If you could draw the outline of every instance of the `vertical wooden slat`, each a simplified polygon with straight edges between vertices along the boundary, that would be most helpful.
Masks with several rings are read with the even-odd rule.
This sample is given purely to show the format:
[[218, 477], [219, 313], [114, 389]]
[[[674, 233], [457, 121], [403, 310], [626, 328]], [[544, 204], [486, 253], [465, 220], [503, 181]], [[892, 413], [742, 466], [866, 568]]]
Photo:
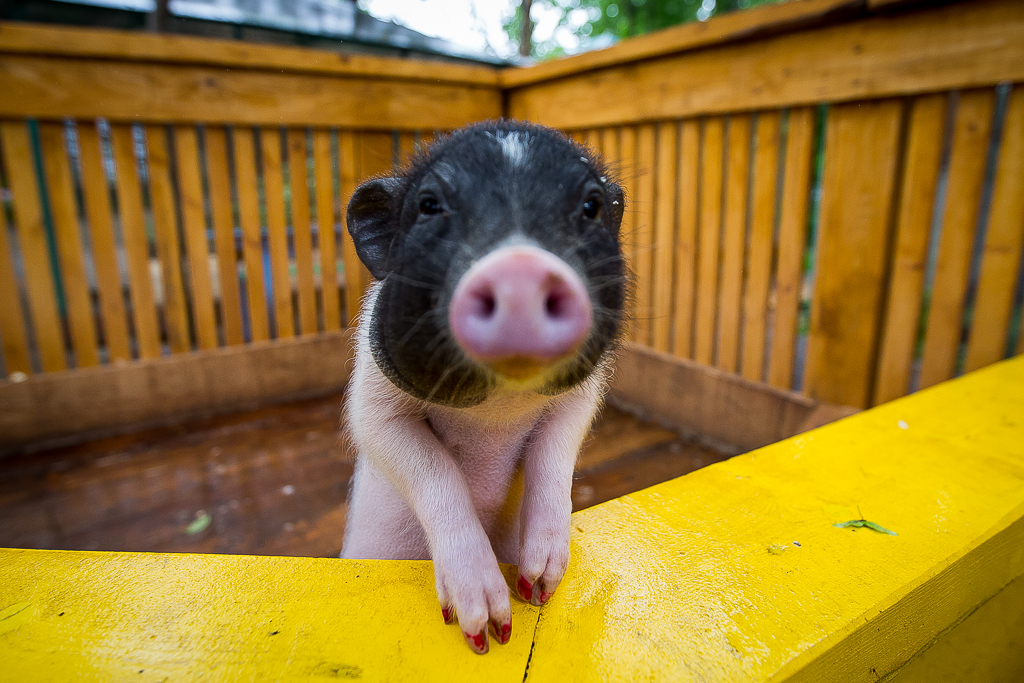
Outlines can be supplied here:
[[618, 164], [620, 152], [619, 143], [619, 129], [613, 127], [601, 129], [600, 140], [600, 149], [606, 161], [614, 172], [618, 181], [622, 182], [621, 173], [621, 169]]
[[146, 131], [150, 176], [151, 205], [155, 227], [157, 253], [162, 267], [164, 302], [164, 316], [168, 342], [173, 354], [191, 350], [186, 302], [181, 269], [181, 255], [177, 232], [177, 214], [172, 191], [166, 130], [161, 125], [146, 125]]
[[234, 230], [234, 220], [232, 206], [231, 183], [228, 160], [227, 131], [221, 126], [208, 126], [205, 132], [205, 150], [215, 248], [217, 254], [220, 292], [221, 313], [225, 345], [236, 345], [244, 343]]
[[584, 144], [585, 136], [584, 132], [579, 130], [573, 130], [567, 134], [570, 139], [579, 144]]
[[14, 205], [15, 222], [24, 263], [27, 297], [43, 372], [62, 370], [67, 367], [60, 320], [58, 316], [56, 289], [53, 278], [39, 192], [35, 175], [35, 165], [27, 127], [24, 122], [2, 121], [0, 125], [0, 140]]
[[[359, 312], [359, 304], [361, 300], [363, 276], [362, 272], [365, 268], [359, 259], [350, 235], [347, 229], [342, 229], [342, 253], [344, 266], [346, 309], [346, 320], [348, 325], [355, 325]], [[342, 198], [342, 215], [346, 217], [347, 207], [358, 182], [358, 155], [359, 139], [355, 133], [348, 131], [340, 131], [339, 138], [340, 189]]]
[[210, 275], [209, 252], [206, 231], [202, 183], [201, 179], [197, 132], [195, 126], [176, 126], [174, 130], [181, 209], [187, 259], [189, 266], [189, 280], [192, 304], [192, 312], [198, 347], [202, 349], [216, 348], [218, 344], [212, 288]]
[[100, 138], [93, 122], [81, 122], [78, 126], [82, 170], [83, 198], [91, 237], [93, 260], [95, 266], [103, 328], [110, 361], [131, 359], [127, 321], [117, 259], [115, 240], [107, 180], [102, 163]]
[[867, 407], [870, 402], [880, 309], [883, 297], [902, 106], [897, 100], [835, 105], [829, 113], [815, 289], [812, 301], [806, 374], [806, 391], [813, 398], [856, 407]]
[[251, 341], [264, 341], [270, 339], [263, 261], [262, 236], [256, 168], [255, 130], [246, 127], [235, 129], [233, 136], [239, 209], [239, 219], [242, 236], [243, 255], [246, 277], [246, 288], [250, 325]]
[[761, 381], [764, 364], [765, 336], [767, 323], [767, 299], [769, 290], [777, 190], [781, 117], [778, 111], [759, 113], [754, 167], [753, 205], [751, 215], [749, 250], [747, 257], [747, 274], [743, 302], [743, 323], [741, 369], [743, 376], [754, 381]]
[[60, 266], [72, 343], [78, 367], [91, 367], [99, 364], [97, 341], [88, 282], [86, 272], [79, 224], [70, 169], [65, 149], [63, 123], [41, 123], [39, 127], [40, 143]]
[[654, 265], [652, 280], [652, 344], [654, 348], [667, 352], [670, 344], [672, 313], [673, 271], [673, 251], [676, 227], [677, 186], [679, 177], [678, 166], [678, 124], [674, 121], [661, 124], [658, 128], [656, 194], [653, 248]]
[[600, 141], [600, 132], [596, 129], [589, 129], [584, 131], [582, 137], [582, 144], [592, 150], [597, 151]]
[[314, 174], [321, 269], [321, 281], [325, 329], [329, 331], [341, 329], [340, 318], [337, 271], [337, 250], [335, 237], [334, 194], [332, 168], [330, 131], [326, 129], [314, 129], [313, 135]]
[[746, 235], [747, 201], [750, 170], [750, 140], [751, 126], [750, 115], [738, 115], [730, 117], [728, 139], [728, 163], [726, 172], [725, 211], [723, 218], [723, 248], [721, 286], [719, 304], [716, 366], [729, 372], [735, 372], [738, 367], [738, 361], [743, 275], [744, 252]]
[[926, 388], [950, 378], [954, 375], [963, 322], [965, 296], [968, 284], [971, 257], [983, 186], [994, 102], [994, 91], [987, 89], [962, 93], [957, 108], [944, 216], [921, 367], [920, 388]]
[[895, 251], [889, 282], [886, 313], [884, 318], [873, 401], [877, 404], [897, 398], [907, 393], [918, 329], [928, 244], [940, 167], [948, 95], [939, 94], [920, 97], [914, 101], [910, 118], [905, 167], [901, 187]]
[[115, 166], [119, 216], [128, 269], [128, 281], [135, 335], [140, 359], [155, 358], [161, 355], [159, 325], [150, 269], [150, 255], [131, 125], [114, 123], [111, 127], [111, 145]]
[[13, 254], [10, 243], [6, 221], [0, 217], [0, 338], [5, 366], [8, 373], [19, 372], [30, 374], [32, 370], [26, 330], [26, 321], [20, 301], [18, 285], [14, 268]]
[[313, 255], [308, 184], [306, 138], [306, 129], [289, 129], [287, 133], [289, 170], [291, 193], [291, 211], [295, 258], [298, 286], [298, 301], [302, 334], [315, 334], [318, 330], [318, 323], [313, 266]]
[[[393, 140], [390, 133], [363, 132], [359, 134], [358, 155], [358, 184], [372, 177], [392, 171], [393, 149]], [[359, 276], [358, 294], [360, 297], [365, 293], [371, 282], [372, 278], [368, 270], [360, 263], [360, 267], [357, 271]]]
[[678, 228], [674, 251], [675, 269], [675, 286], [673, 315], [672, 354], [683, 357], [692, 357], [692, 329], [696, 275], [696, 242], [699, 206], [700, 140], [700, 127], [698, 119], [691, 119], [683, 122], [680, 134], [681, 142], [678, 189]]
[[415, 154], [416, 150], [415, 137], [415, 133], [403, 131], [398, 134], [398, 161], [399, 167], [405, 166]]
[[1017, 87], [1011, 93], [1008, 101], [990, 214], [985, 242], [964, 371], [971, 371], [1002, 359], [1005, 355], [1012, 309], [1014, 289], [1019, 278], [1018, 270], [1024, 238], [1024, 88]]
[[719, 234], [721, 226], [721, 211], [723, 171], [724, 122], [723, 118], [715, 117], [705, 121], [703, 130], [699, 238], [698, 272], [694, 332], [694, 360], [709, 365], [713, 362], [719, 258]]
[[634, 266], [636, 270], [636, 286], [635, 290], [636, 304], [634, 340], [642, 344], [650, 345], [653, 314], [652, 308], [652, 283], [654, 198], [656, 141], [654, 124], [644, 124], [639, 127], [637, 133], [637, 165], [636, 198], [634, 205], [636, 212], [636, 225], [634, 235]]
[[268, 240], [270, 258], [276, 329], [276, 339], [291, 337], [295, 335], [291, 299], [291, 285], [284, 198], [284, 189], [280, 130], [275, 127], [267, 127], [260, 130], [261, 155]]
[[781, 201], [775, 288], [775, 306], [768, 374], [768, 383], [774, 386], [788, 390], [792, 385], [793, 370], [802, 282], [802, 267], [806, 236], [811, 178], [814, 125], [814, 109], [808, 107], [791, 110], [788, 119], [788, 132], [785, 155], [785, 167]]
[[639, 285], [636, 269], [636, 239], [638, 215], [637, 204], [637, 165], [636, 160], [637, 156], [636, 131], [634, 127], [626, 126], [620, 129], [618, 165], [620, 170], [622, 184], [626, 199], [626, 209], [623, 217], [621, 231], [621, 240], [627, 272], [633, 275], [633, 297], [627, 305], [627, 323], [624, 331], [626, 338], [633, 338], [637, 325], [636, 291]]

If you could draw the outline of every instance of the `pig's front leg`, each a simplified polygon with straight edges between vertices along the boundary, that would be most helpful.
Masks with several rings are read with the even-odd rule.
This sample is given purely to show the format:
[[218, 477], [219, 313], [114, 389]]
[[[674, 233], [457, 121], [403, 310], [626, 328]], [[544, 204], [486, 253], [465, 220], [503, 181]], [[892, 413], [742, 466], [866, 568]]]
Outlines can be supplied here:
[[[467, 642], [474, 651], [482, 654], [488, 650], [487, 627], [491, 626], [498, 641], [504, 645], [511, 635], [511, 609], [508, 589], [487, 535], [478, 519], [465, 478], [457, 464], [426, 423], [421, 406], [399, 392], [374, 367], [367, 353], [356, 367], [353, 393], [350, 397], [350, 423], [354, 438], [360, 444], [360, 457], [368, 458], [373, 470], [403, 497], [423, 529], [434, 565], [437, 593], [446, 623], [451, 623], [453, 608]], [[345, 548], [344, 557], [373, 556], [373, 548]]]
[[561, 580], [569, 561], [570, 517], [572, 510], [571, 490], [574, 468], [581, 445], [588, 432], [601, 401], [605, 372], [597, 371], [591, 379], [558, 401], [534, 432], [524, 453], [524, 492], [521, 510], [519, 573], [517, 589], [521, 598], [535, 605], [541, 605], [549, 599]]

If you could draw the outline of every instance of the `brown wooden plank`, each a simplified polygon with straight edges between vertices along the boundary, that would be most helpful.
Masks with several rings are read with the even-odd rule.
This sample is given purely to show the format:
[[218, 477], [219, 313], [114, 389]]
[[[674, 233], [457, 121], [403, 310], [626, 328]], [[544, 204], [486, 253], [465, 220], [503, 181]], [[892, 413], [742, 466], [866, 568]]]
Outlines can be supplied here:
[[330, 131], [326, 129], [314, 129], [313, 136], [314, 171], [320, 258], [321, 262], [321, 282], [325, 329], [331, 331], [341, 329], [341, 324], [337, 272], [337, 245], [335, 237], [335, 211], [334, 186], [333, 182]]
[[688, 23], [631, 38], [611, 47], [565, 58], [545, 61], [528, 67], [507, 68], [500, 72], [500, 81], [504, 88], [515, 88], [583, 72], [672, 54], [749, 38], [760, 33], [796, 30], [831, 13], [849, 12], [860, 6], [859, 0], [807, 0], [799, 2], [789, 2], [714, 16], [709, 21]]
[[228, 162], [227, 131], [218, 125], [205, 128], [205, 152], [214, 240], [218, 263], [221, 317], [226, 345], [234, 345], [244, 343], [235, 241], [230, 172]]
[[636, 307], [633, 340], [646, 345], [651, 345], [651, 332], [654, 313], [652, 309], [652, 288], [654, 220], [655, 198], [654, 199], [656, 150], [655, 128], [653, 124], [645, 124], [637, 129], [637, 163], [634, 208], [636, 214], [634, 238], [634, 267], [636, 275], [635, 291]]
[[610, 125], [701, 115], [896, 96], [970, 87], [993, 86], [1002, 81], [1024, 81], [1024, 4], [1016, 0], [979, 0], [972, 2], [951, 3], [921, 11], [881, 16], [805, 31], [602, 69], [510, 91], [508, 116], [565, 128]]
[[651, 345], [656, 349], [665, 352], [669, 351], [671, 333], [673, 280], [673, 256], [676, 228], [677, 189], [679, 176], [678, 161], [678, 122], [664, 122], [658, 126], [657, 153], [657, 169], [655, 195], [653, 253], [653, 270], [651, 292], [652, 330]]
[[929, 236], [931, 227], [941, 160], [942, 142], [945, 127], [947, 94], [918, 97], [912, 105], [905, 166], [901, 186], [895, 250], [891, 271], [874, 394], [874, 403], [881, 403], [903, 396], [908, 390], [920, 315]]
[[372, 76], [376, 78], [496, 86], [498, 82], [497, 70], [492, 67], [444, 62], [393, 58], [302, 47], [280, 46], [243, 41], [167, 34], [142, 34], [132, 31], [6, 22], [0, 22], [0, 53], [28, 54], [196, 65], [205, 65], [285, 72]]
[[292, 129], [287, 130], [288, 161], [291, 196], [291, 222], [293, 234], [295, 259], [297, 274], [299, 315], [302, 334], [314, 334], [318, 332], [318, 318], [313, 267], [313, 250], [310, 215], [310, 204], [307, 165], [306, 129]]
[[717, 117], [706, 120], [703, 125], [700, 212], [698, 231], [698, 269], [694, 329], [694, 358], [697, 362], [709, 365], [713, 363], [719, 266], [719, 234], [721, 227], [721, 210], [723, 178], [724, 124], [723, 118]]
[[1006, 353], [1014, 290], [1020, 275], [1018, 271], [1024, 239], [1024, 88], [1016, 87], [1011, 93], [1008, 100], [987, 230], [964, 370], [968, 372], [1003, 359]]
[[415, 153], [416, 149], [415, 140], [415, 134], [412, 132], [404, 131], [399, 133], [398, 138], [398, 163], [400, 167], [406, 165], [411, 159]]
[[194, 126], [175, 126], [174, 131], [176, 163], [183, 230], [188, 267], [192, 317], [195, 329], [197, 345], [201, 349], [215, 348], [218, 344], [215, 312], [210, 272], [208, 243], [207, 239], [197, 131]]
[[778, 243], [778, 255], [775, 278], [775, 306], [768, 374], [768, 381], [772, 386], [787, 389], [792, 386], [793, 371], [802, 283], [802, 270], [808, 215], [815, 113], [812, 108], [799, 108], [789, 112]]
[[93, 261], [95, 265], [103, 330], [110, 361], [131, 360], [126, 314], [117, 258], [108, 184], [102, 161], [100, 138], [94, 122], [79, 122], [78, 129], [81, 156], [83, 201], [91, 238]]
[[382, 129], [456, 128], [480, 120], [499, 117], [503, 111], [500, 92], [495, 88], [359, 77], [313, 75], [197, 66], [191, 67], [140, 62], [118, 62], [81, 58], [54, 58], [6, 54], [0, 58], [0, 91], [6, 94], [0, 102], [0, 116], [52, 118], [67, 116], [78, 118], [106, 117], [114, 121], [158, 120], [173, 123], [189, 123], [271, 125], [340, 125]]
[[673, 316], [672, 354], [682, 357], [692, 357], [692, 329], [696, 275], [696, 241], [699, 205], [700, 141], [700, 121], [690, 119], [682, 123], [680, 138], [681, 147], [680, 156], [677, 206], [678, 218], [678, 228], [674, 251], [675, 286]]
[[764, 365], [767, 318], [768, 293], [770, 281], [777, 188], [781, 126], [781, 114], [777, 111], [763, 112], [758, 115], [756, 147], [753, 168], [754, 173], [750, 232], [746, 271], [747, 275], [743, 297], [743, 326], [741, 360], [741, 370], [744, 377], [753, 381], [761, 381]]
[[111, 125], [111, 147], [115, 164], [119, 219], [128, 267], [128, 279], [135, 335], [139, 358], [155, 358], [161, 355], [159, 325], [150, 269], [149, 244], [143, 210], [142, 198], [131, 127], [123, 124]]
[[242, 234], [243, 256], [245, 270], [246, 292], [249, 314], [251, 342], [264, 341], [270, 339], [268, 316], [264, 278], [262, 236], [256, 166], [255, 132], [249, 128], [235, 128], [233, 136], [240, 223]]
[[82, 437], [96, 431], [174, 421], [340, 390], [348, 379], [352, 349], [348, 331], [292, 339], [221, 348], [130, 363], [37, 375], [22, 383], [0, 382], [0, 446], [7, 447], [65, 436]]
[[[344, 267], [346, 311], [344, 319], [347, 325], [354, 325], [359, 313], [359, 306], [363, 292], [362, 288], [363, 278], [362, 272], [365, 268], [359, 258], [347, 229], [342, 229], [342, 252]], [[359, 139], [355, 133], [348, 131], [339, 131], [339, 150], [340, 182], [342, 217], [346, 215], [346, 209], [358, 182], [358, 155]]]
[[276, 127], [265, 127], [260, 130], [260, 145], [268, 241], [270, 257], [275, 318], [275, 337], [279, 339], [295, 336], [291, 297], [292, 291], [285, 211], [283, 169], [281, 151], [281, 130]]
[[82, 238], [68, 158], [65, 149], [63, 124], [53, 123], [41, 123], [39, 127], [40, 145], [61, 272], [61, 276], [76, 367], [89, 367], [99, 364], [98, 345], [82, 243]]
[[869, 406], [885, 276], [902, 105], [898, 100], [835, 106], [830, 109], [825, 144], [825, 166], [815, 284], [811, 309], [805, 389], [812, 398], [857, 407]]
[[948, 186], [928, 321], [921, 364], [920, 388], [926, 388], [954, 376], [960, 343], [971, 256], [979, 212], [994, 103], [994, 91], [986, 89], [961, 93], [957, 107], [949, 169]]
[[5, 367], [8, 374], [18, 372], [29, 374], [33, 372], [28, 344], [27, 329], [27, 321], [23, 312], [19, 294], [19, 289], [14, 267], [13, 253], [11, 248], [6, 221], [0, 220], [0, 339]]
[[723, 218], [723, 231], [721, 289], [719, 296], [716, 366], [729, 372], [736, 372], [739, 364], [740, 332], [744, 255], [747, 221], [747, 201], [750, 172], [751, 121], [749, 115], [738, 115], [729, 118], [725, 198], [725, 212]]
[[626, 126], [619, 129], [619, 155], [617, 160], [626, 201], [626, 206], [620, 230], [623, 253], [627, 272], [631, 274], [632, 296], [627, 303], [627, 322], [625, 328], [625, 338], [632, 339], [636, 333], [637, 323], [636, 289], [638, 285], [636, 267], [636, 253], [639, 213], [636, 206], [637, 190], [637, 136], [635, 127]]
[[171, 183], [167, 131], [163, 126], [151, 125], [145, 127], [147, 145], [152, 217], [155, 226], [156, 248], [162, 271], [163, 309], [167, 340], [173, 354], [191, 350], [186, 299], [181, 269], [181, 251], [178, 239], [177, 214]]

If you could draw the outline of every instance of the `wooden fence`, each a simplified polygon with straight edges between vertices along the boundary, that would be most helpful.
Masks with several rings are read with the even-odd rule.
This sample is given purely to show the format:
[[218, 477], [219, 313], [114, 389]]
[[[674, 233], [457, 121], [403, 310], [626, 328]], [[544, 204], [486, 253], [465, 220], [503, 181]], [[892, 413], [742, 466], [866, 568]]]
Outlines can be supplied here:
[[421, 140], [473, 121], [505, 115], [555, 125], [612, 159], [632, 200], [624, 225], [637, 291], [631, 338], [640, 344], [834, 403], [866, 408], [1021, 351], [1021, 254], [1024, 237], [1024, 27], [1024, 5], [1014, 0], [980, 0], [936, 7], [856, 0], [794, 0], [632, 40], [603, 51], [524, 69], [506, 70], [389, 60], [186, 38], [0, 24], [0, 169], [6, 229], [0, 230], [0, 338], [7, 386], [31, 376], [135, 361], [344, 330], [368, 281], [343, 230], [343, 207], [358, 181], [398, 164]]

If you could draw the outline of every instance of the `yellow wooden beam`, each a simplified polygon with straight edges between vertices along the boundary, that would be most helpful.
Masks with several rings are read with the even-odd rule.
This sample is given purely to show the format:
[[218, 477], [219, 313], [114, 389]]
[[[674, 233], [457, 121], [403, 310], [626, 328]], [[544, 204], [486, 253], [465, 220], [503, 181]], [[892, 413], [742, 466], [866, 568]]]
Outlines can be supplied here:
[[[573, 560], [559, 592], [542, 610], [515, 602], [513, 641], [481, 658], [467, 649], [457, 628], [442, 625], [428, 562], [378, 562], [268, 557], [0, 550], [0, 654], [3, 676], [17, 681], [155, 679], [267, 680], [359, 677], [364, 680], [489, 680], [572, 681], [602, 680], [761, 681], [873, 681], [942, 659], [935, 650], [1024, 618], [1018, 580], [1024, 573], [1024, 359], [1018, 357], [822, 428], [573, 515]], [[1024, 652], [1002, 637], [987, 670], [1004, 673], [1024, 665]], [[899, 534], [832, 526], [862, 516]]]

